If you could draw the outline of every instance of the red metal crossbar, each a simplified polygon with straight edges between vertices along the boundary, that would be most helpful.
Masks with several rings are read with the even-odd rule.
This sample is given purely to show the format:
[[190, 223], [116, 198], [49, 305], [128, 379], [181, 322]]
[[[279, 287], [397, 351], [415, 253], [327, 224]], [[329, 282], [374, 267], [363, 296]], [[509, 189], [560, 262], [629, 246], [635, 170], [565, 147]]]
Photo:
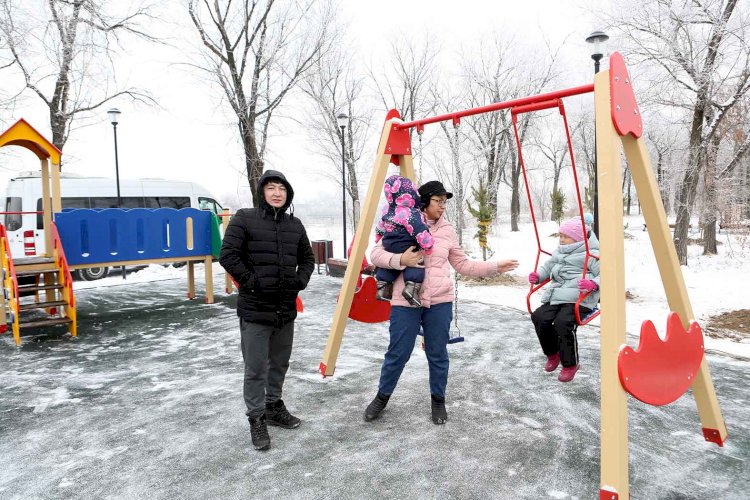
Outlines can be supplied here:
[[455, 124], [459, 122], [460, 118], [495, 111], [539, 103], [547, 102], [566, 97], [593, 92], [595, 88], [593, 84], [581, 86], [512, 100], [500, 102], [456, 112], [407, 122], [394, 125], [393, 130], [403, 130], [415, 127], [419, 130], [423, 129], [424, 125], [450, 120]]

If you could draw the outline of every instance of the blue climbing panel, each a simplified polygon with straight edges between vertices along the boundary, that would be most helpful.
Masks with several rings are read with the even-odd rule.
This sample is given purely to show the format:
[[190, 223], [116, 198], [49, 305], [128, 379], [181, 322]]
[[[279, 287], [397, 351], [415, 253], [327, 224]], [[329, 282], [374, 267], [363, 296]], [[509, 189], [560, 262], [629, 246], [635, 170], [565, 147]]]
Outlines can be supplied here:
[[[69, 265], [105, 263], [109, 262], [204, 256], [212, 254], [212, 236], [216, 218], [211, 212], [194, 208], [174, 209], [169, 208], [149, 209], [71, 209], [55, 214], [55, 220]], [[188, 221], [192, 221], [193, 235], [192, 242], [188, 242]]]

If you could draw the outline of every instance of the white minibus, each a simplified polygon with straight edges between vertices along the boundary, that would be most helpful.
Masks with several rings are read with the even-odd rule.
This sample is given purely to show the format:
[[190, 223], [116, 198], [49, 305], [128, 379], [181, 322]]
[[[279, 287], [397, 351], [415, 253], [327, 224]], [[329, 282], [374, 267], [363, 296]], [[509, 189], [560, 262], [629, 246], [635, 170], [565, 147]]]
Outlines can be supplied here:
[[[25, 172], [8, 181], [2, 206], [5, 213], [2, 220], [7, 230], [11, 252], [14, 258], [35, 256], [38, 248], [43, 248], [44, 238], [42, 215], [32, 213], [20, 214], [12, 212], [42, 212], [42, 184], [39, 172]], [[177, 209], [191, 207], [208, 210], [219, 214], [223, 209], [214, 196], [201, 186], [193, 182], [159, 179], [120, 180], [120, 199], [122, 208], [173, 208]], [[113, 179], [95, 177], [85, 177], [68, 173], [61, 173], [60, 183], [62, 208], [118, 208], [116, 181]], [[105, 277], [109, 273], [106, 267], [79, 269], [79, 277], [86, 280], [93, 280]]]

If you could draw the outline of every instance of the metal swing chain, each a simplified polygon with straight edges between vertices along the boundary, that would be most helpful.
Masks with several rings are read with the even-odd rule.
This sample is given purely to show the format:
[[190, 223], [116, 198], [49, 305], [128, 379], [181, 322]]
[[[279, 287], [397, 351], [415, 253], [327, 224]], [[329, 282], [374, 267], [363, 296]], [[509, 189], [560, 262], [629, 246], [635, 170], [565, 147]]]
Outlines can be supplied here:
[[422, 181], [422, 166], [423, 162], [422, 160], [423, 152], [423, 148], [422, 139], [423, 131], [418, 129], [417, 131], [418, 137], [418, 167], [417, 184], [421, 185]]
[[[459, 298], [458, 289], [459, 274], [454, 268], [454, 293], [455, 297], [454, 304], [454, 327], [457, 333], [456, 337], [461, 335], [458, 317], [458, 302]], [[454, 169], [458, 165], [459, 155], [458, 143], [459, 139], [458, 123], [454, 123], [455, 137], [455, 148], [453, 153], [454, 159]], [[456, 219], [460, 217], [459, 211], [461, 208], [460, 206], [456, 208]]]

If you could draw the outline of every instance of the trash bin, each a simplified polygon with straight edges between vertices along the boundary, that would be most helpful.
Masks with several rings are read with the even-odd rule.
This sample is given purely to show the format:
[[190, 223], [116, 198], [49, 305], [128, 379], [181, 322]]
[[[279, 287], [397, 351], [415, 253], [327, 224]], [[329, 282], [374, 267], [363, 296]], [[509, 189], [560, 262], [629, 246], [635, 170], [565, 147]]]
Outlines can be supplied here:
[[320, 266], [324, 265], [325, 274], [328, 275], [329, 271], [327, 265], [328, 258], [333, 256], [333, 240], [315, 240], [311, 242], [317, 273], [320, 274]]

